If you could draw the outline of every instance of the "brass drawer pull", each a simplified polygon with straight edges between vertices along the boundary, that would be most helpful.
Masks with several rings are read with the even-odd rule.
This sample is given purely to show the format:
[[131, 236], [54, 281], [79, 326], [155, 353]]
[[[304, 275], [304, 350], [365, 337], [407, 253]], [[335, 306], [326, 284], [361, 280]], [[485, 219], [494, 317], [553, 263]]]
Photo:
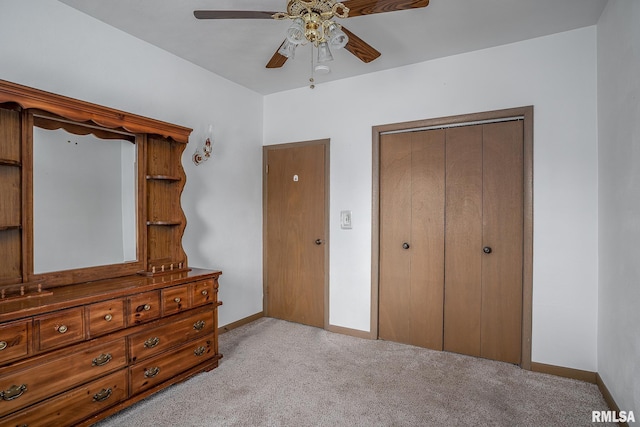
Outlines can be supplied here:
[[99, 392], [94, 395], [93, 397], [93, 401], [96, 402], [101, 402], [107, 400], [112, 394], [112, 390], [113, 389], [109, 388], [107, 389], [103, 389]]
[[61, 334], [63, 334], [67, 332], [68, 331], [68, 327], [65, 325], [59, 325], [61, 326], [57, 327], [57, 331]]
[[108, 322], [110, 322], [113, 318], [114, 317], [110, 314], [108, 314], [104, 316], [104, 320]]
[[174, 297], [174, 302], [179, 303], [181, 302], [181, 298], [177, 297], [175, 299]]
[[205, 326], [206, 322], [204, 320], [200, 320], [196, 322], [195, 322], [193, 326], [193, 329], [198, 331], [202, 330]]
[[194, 355], [200, 357], [198, 356], [202, 356], [207, 350], [208, 349], [204, 346], [200, 346], [194, 350]]
[[108, 353], [104, 354], [104, 353], [92, 360], [92, 366], [101, 366], [105, 365], [111, 361], [112, 359], [112, 355]]
[[160, 341], [159, 337], [154, 337], [147, 339], [144, 343], [144, 347], [147, 348], [152, 348], [158, 345]]
[[160, 371], [160, 368], [158, 367], [152, 367], [154, 368], [145, 369], [144, 373], [144, 377], [147, 378], [152, 378], [158, 375]]
[[145, 305], [141, 305], [137, 307], [136, 308], [136, 312], [147, 311], [149, 311], [151, 309], [151, 305], [149, 304], [143, 304]]
[[0, 341], [0, 351], [5, 350], [3, 349], [7, 348], [8, 344], [6, 341]]
[[208, 291], [205, 289], [206, 290], [202, 290], [201, 293], [203, 296], [207, 296], [208, 295]]
[[8, 390], [0, 392], [0, 397], [6, 401], [10, 401], [18, 398], [23, 395], [24, 392], [27, 391], [27, 384], [23, 384], [19, 386], [13, 384]]

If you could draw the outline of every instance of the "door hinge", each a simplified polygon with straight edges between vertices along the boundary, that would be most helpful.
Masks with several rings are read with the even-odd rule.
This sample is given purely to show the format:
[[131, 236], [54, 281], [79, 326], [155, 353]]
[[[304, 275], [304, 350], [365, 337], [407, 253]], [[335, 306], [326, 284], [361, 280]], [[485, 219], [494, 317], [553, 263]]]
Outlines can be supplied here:
[[269, 167], [268, 163], [265, 167], [265, 174], [268, 174], [269, 172]]

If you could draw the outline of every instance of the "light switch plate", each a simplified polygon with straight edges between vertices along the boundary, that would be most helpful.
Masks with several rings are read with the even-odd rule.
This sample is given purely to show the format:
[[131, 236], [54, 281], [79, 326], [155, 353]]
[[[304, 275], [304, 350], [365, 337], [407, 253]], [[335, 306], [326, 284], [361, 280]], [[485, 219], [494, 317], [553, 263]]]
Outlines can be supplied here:
[[346, 211], [341, 211], [340, 220], [342, 230], [343, 229], [351, 229], [352, 227], [352, 212], [349, 210], [344, 210]]

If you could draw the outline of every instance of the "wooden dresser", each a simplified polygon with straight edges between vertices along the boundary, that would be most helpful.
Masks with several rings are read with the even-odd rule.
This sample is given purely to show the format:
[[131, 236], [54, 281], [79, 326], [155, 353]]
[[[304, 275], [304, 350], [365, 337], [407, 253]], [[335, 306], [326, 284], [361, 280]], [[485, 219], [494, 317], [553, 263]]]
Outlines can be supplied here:
[[0, 303], [0, 426], [39, 426], [87, 424], [121, 409], [167, 386], [197, 373], [215, 368], [221, 356], [217, 344], [217, 296], [219, 271], [193, 269], [188, 272], [154, 277], [130, 276], [59, 288], [51, 296]]
[[0, 80], [0, 426], [52, 426], [90, 425], [170, 385], [219, 366], [217, 311], [219, 271], [190, 268], [182, 243], [186, 220], [179, 200], [186, 180], [181, 160], [191, 129]]

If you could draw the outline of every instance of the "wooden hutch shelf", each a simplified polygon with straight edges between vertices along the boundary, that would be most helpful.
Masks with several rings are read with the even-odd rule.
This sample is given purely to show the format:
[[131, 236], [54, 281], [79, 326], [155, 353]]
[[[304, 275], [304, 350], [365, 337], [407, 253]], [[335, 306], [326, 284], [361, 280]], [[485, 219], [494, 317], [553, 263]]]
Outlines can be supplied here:
[[0, 224], [0, 231], [8, 230], [21, 229], [21, 225], [19, 224]]
[[21, 167], [21, 162], [17, 160], [4, 159], [0, 159], [0, 166], [10, 166]]
[[178, 176], [158, 175], [147, 175], [146, 178], [148, 180], [158, 180], [175, 181], [177, 182], [182, 180], [182, 178]]
[[181, 225], [184, 223], [181, 221], [147, 221], [147, 225], [154, 226], [174, 226]]

